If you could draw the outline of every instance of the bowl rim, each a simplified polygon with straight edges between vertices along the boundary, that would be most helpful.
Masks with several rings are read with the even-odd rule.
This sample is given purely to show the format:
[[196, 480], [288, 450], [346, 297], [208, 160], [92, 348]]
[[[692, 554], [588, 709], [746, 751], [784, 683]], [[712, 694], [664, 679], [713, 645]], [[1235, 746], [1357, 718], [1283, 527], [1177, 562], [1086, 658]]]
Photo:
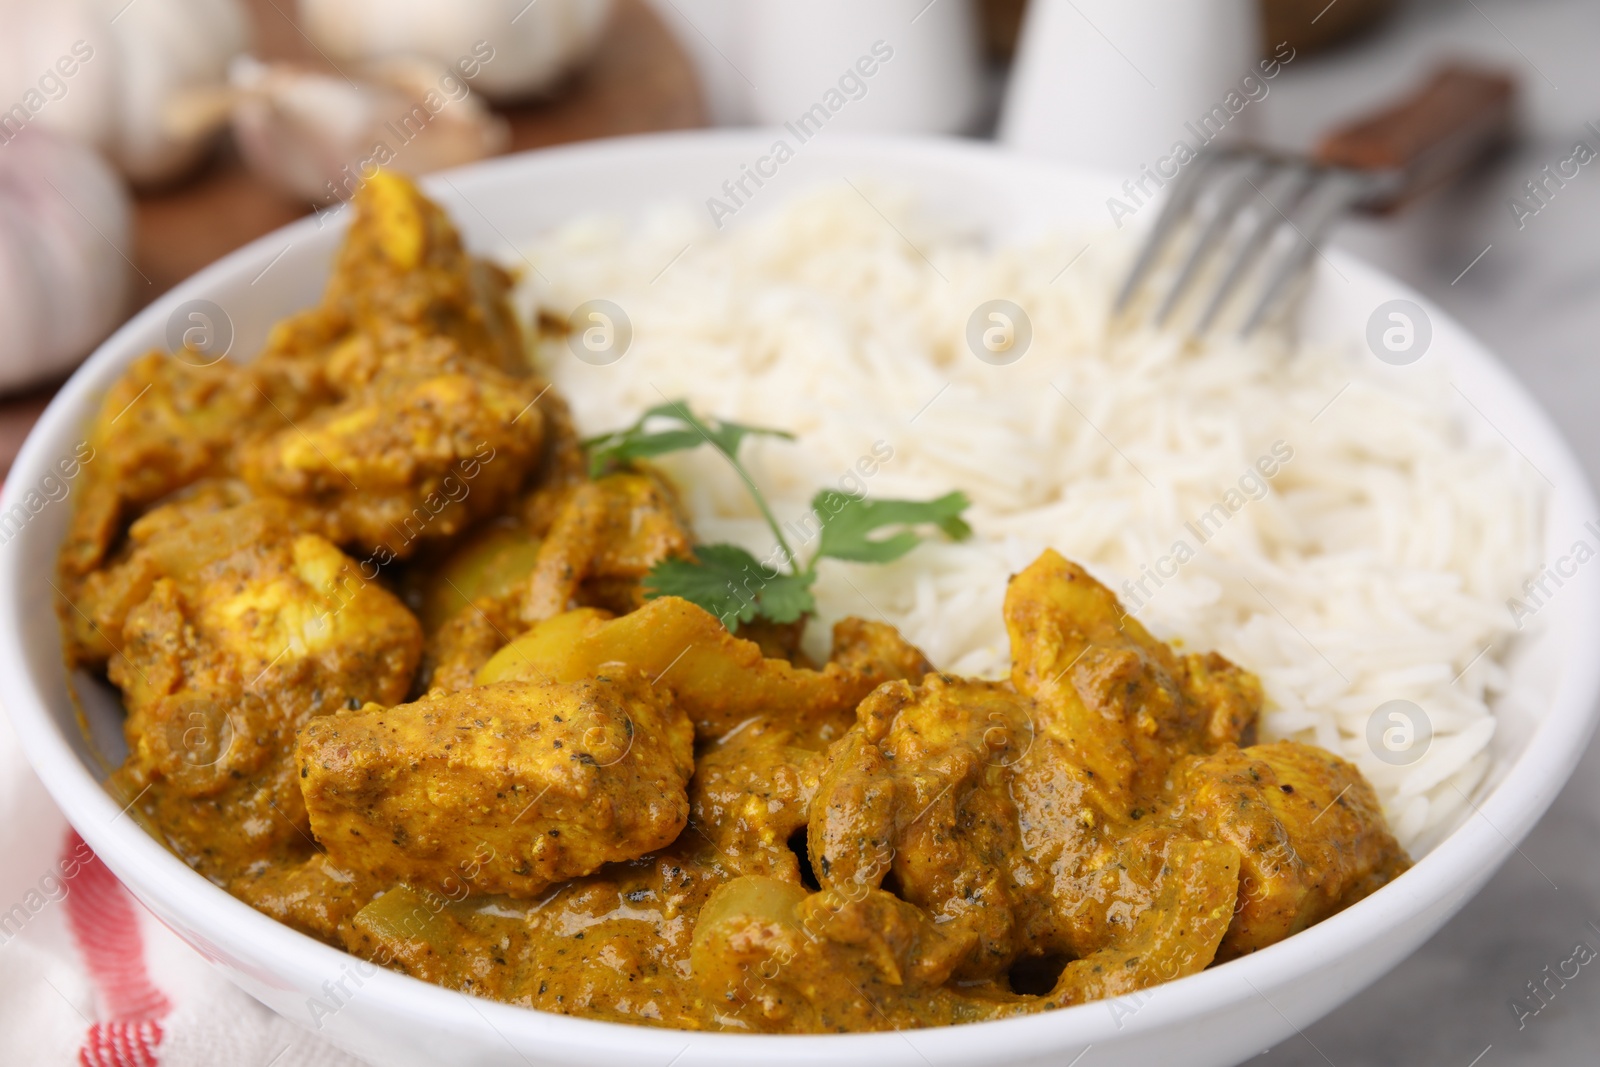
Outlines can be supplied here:
[[[1160, 991], [1125, 1025], [1102, 1009], [1109, 1000], [1004, 1020], [902, 1032], [788, 1035], [673, 1030], [548, 1013], [466, 996], [383, 968], [364, 980], [362, 1002], [384, 1016], [422, 1018], [446, 1030], [487, 1025], [508, 1043], [577, 1058], [659, 1051], [685, 1038], [703, 1063], [743, 1064], [755, 1056], [786, 1065], [847, 1054], [885, 1064], [980, 1062], [1003, 1041], [1009, 1049], [1057, 1052], [1178, 1024], [1260, 996], [1292, 1027], [1291, 1018], [1265, 992], [1306, 974], [1319, 959], [1338, 958], [1406, 923], [1430, 923], [1441, 906], [1452, 911], [1514, 850], [1571, 775], [1596, 724], [1600, 657], [1584, 657], [1575, 643], [1562, 659], [1562, 684], [1518, 757], [1465, 821], [1420, 859], [1407, 875], [1323, 922], [1260, 952], [1154, 988]], [[270, 983], [302, 989], [357, 958], [278, 923], [205, 880], [129, 819], [118, 828], [118, 805], [75, 754], [28, 667], [21, 634], [34, 621], [24, 617], [25, 533], [0, 550], [0, 673], [9, 679], [3, 701], [31, 764], [68, 820], [114, 873], [170, 927], [164, 913], [251, 964]], [[184, 301], [269, 259], [284, 246], [323, 228], [313, 215], [269, 233], [220, 259], [159, 297], [106, 340], [57, 393], [26, 440], [0, 493], [0, 512], [11, 509], [57, 457], [46, 449], [49, 438], [86, 421], [97, 390], [140, 353], [132, 343]], [[495, 159], [423, 179], [430, 192], [448, 198], [445, 187], [491, 185], [547, 168], [642, 164], [654, 153], [763, 149], [772, 131], [718, 130], [648, 134], [554, 147]], [[1331, 248], [1326, 254], [1339, 271], [1377, 280], [1428, 311], [1437, 333], [1451, 332], [1457, 355], [1535, 413], [1540, 431], [1553, 437], [1560, 486], [1583, 513], [1598, 513], [1587, 476], [1551, 419], [1501, 363], [1441, 309], [1414, 290], [1346, 253]], [[1089, 171], [1015, 156], [993, 145], [931, 138], [840, 135], [825, 148], [834, 154], [891, 158], [912, 167], [1022, 168], [1065, 176]], [[1600, 634], [1599, 602], [1585, 605], [1586, 633]]]

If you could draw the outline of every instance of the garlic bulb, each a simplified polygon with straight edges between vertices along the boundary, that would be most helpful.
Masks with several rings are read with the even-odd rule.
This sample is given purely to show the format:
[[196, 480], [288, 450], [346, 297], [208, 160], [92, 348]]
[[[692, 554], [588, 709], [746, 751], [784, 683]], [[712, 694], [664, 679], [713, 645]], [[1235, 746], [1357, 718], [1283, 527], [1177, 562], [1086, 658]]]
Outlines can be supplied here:
[[426, 56], [452, 68], [465, 61], [481, 68], [473, 77], [473, 87], [497, 102], [545, 93], [590, 56], [610, 17], [611, 0], [382, 0], [299, 0], [300, 23], [309, 37], [336, 61], [360, 61], [404, 55]]
[[170, 129], [164, 114], [170, 98], [177, 92], [224, 81], [229, 60], [247, 45], [247, 18], [238, 0], [23, 0], [0, 0], [0, 141], [33, 124], [55, 129], [93, 144], [131, 180], [142, 183], [166, 182], [190, 168], [208, 148], [210, 130]]
[[46, 129], [24, 130], [0, 148], [0, 390], [11, 390], [65, 373], [122, 320], [126, 305], [130, 264], [125, 258], [131, 238], [131, 204], [119, 178], [94, 150]]
[[348, 199], [376, 167], [390, 167], [413, 175], [462, 164], [502, 151], [510, 140], [506, 121], [492, 114], [459, 74], [423, 59], [394, 59], [348, 70], [350, 78], [304, 70], [289, 64], [265, 64], [243, 55], [232, 64], [229, 88], [180, 97], [172, 115], [181, 126], [205, 127], [219, 111], [229, 113], [238, 150], [252, 169], [289, 194], [318, 203]]

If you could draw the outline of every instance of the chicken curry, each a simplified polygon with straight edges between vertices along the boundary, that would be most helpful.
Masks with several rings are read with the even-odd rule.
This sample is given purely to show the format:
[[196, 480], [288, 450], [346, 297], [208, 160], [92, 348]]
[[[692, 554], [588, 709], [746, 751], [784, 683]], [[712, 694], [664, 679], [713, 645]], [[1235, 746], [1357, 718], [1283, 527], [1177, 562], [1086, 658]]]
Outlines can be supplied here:
[[651, 594], [644, 577], [665, 560], [693, 560], [699, 547], [670, 482], [645, 462], [596, 476], [563, 399], [531, 369], [503, 270], [468, 255], [445, 214], [404, 179], [380, 173], [363, 191], [322, 303], [281, 323], [249, 365], [155, 352], [134, 363], [104, 399], [60, 564], [61, 618], [71, 666], [102, 672], [123, 694], [128, 757], [109, 782], [144, 826], [204, 877], [285, 925], [387, 967], [460, 991], [553, 1012], [669, 1027], [777, 1032], [861, 1031], [988, 1020], [1126, 994], [1269, 946], [1373, 892], [1408, 866], [1360, 772], [1336, 755], [1297, 743], [1255, 743], [1263, 690], [1255, 677], [1217, 654], [1182, 654], [1154, 638], [1085, 569], [1050, 551], [1012, 578], [1003, 603], [1014, 666], [1003, 682], [946, 675], [883, 622], [839, 621], [826, 663], [799, 652], [799, 628], [758, 622], [738, 629], [686, 599]]

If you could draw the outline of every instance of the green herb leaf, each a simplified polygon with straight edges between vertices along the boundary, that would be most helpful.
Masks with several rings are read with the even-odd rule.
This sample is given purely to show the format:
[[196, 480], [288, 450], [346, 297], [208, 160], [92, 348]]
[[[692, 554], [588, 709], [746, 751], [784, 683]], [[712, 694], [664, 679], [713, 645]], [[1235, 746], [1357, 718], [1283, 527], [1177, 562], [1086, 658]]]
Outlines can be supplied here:
[[790, 433], [727, 421], [699, 419], [681, 399], [650, 408], [631, 427], [584, 441], [593, 478], [637, 461], [708, 444], [720, 451], [745, 483], [782, 552], [788, 571], [767, 567], [745, 549], [725, 544], [696, 546], [696, 559], [668, 559], [654, 566], [643, 582], [646, 597], [679, 596], [716, 615], [731, 632], [761, 617], [779, 624], [793, 623], [816, 610], [811, 588], [816, 578], [816, 561], [822, 558], [884, 563], [900, 558], [924, 539], [913, 527], [933, 524], [958, 541], [972, 533], [960, 514], [970, 505], [965, 495], [957, 491], [931, 501], [871, 500], [832, 490], [819, 491], [811, 503], [821, 522], [820, 546], [807, 567], [801, 567], [762, 493], [736, 455], [745, 439], [756, 434], [793, 441]]
[[670, 595], [691, 601], [719, 618], [730, 632], [736, 632], [741, 624], [752, 622], [759, 616], [777, 623], [792, 623], [815, 608], [810, 586], [815, 577], [809, 574], [794, 575], [767, 568], [751, 553], [733, 544], [696, 545], [696, 560], [675, 558], [662, 561], [650, 570], [643, 583], [647, 599]]
[[[647, 410], [631, 427], [583, 441], [590, 454], [591, 477], [598, 477], [609, 469], [626, 465], [635, 461], [710, 444], [726, 456], [744, 473], [737, 460], [737, 452], [744, 439], [753, 435], [770, 436], [788, 440], [795, 438], [788, 432], [725, 421], [708, 422], [695, 416], [684, 401], [678, 399]], [[653, 421], [657, 428], [647, 428]]]
[[[908, 527], [933, 523], [954, 540], [964, 540], [971, 535], [971, 528], [961, 516], [970, 503], [965, 494], [957, 491], [930, 501], [878, 500], [854, 496], [832, 489], [820, 491], [813, 499], [812, 506], [822, 524], [819, 546], [813, 561], [824, 557], [859, 562], [886, 563], [901, 558], [924, 539]], [[891, 527], [901, 527], [900, 531], [878, 538], [870, 536]]]
[[[582, 442], [590, 451], [591, 477], [599, 477], [612, 466], [624, 466], [635, 460], [682, 450], [709, 443], [722, 452], [748, 489], [793, 572], [799, 574], [798, 563], [763, 495], [737, 456], [739, 446], [747, 436], [764, 435], [794, 441], [791, 433], [718, 420], [714, 425], [699, 419], [689, 409], [686, 402], [680, 400], [653, 407], [629, 428]], [[646, 426], [653, 419], [659, 421], [665, 419], [673, 420], [677, 426], [651, 431]]]
[[758, 597], [761, 616], [775, 623], [782, 624], [793, 623], [814, 612], [817, 606], [810, 588], [815, 579], [814, 572], [805, 572], [797, 575], [782, 573], [771, 579], [763, 586]]

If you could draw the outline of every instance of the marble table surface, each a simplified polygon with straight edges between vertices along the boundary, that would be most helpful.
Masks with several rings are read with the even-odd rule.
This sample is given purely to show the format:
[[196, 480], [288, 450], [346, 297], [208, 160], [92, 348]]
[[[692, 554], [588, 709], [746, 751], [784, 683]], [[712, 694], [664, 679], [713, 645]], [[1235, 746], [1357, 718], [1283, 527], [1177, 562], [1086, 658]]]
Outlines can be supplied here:
[[[1350, 223], [1334, 242], [1398, 275], [1460, 319], [1500, 356], [1553, 414], [1596, 483], [1600, 483], [1600, 302], [1600, 166], [1587, 167], [1520, 228], [1508, 200], [1543, 167], [1570, 157], [1576, 139], [1600, 148], [1600, 136], [1584, 124], [1600, 124], [1600, 4], [1592, 0], [1424, 0], [1410, 4], [1387, 32], [1324, 57], [1309, 57], [1287, 70], [1263, 105], [1263, 134], [1276, 143], [1305, 146], [1329, 121], [1422, 77], [1437, 61], [1452, 54], [1488, 58], [1520, 72], [1527, 134], [1520, 144], [1485, 175], [1392, 221]], [[1596, 743], [1547, 815], [1479, 896], [1415, 955], [1338, 1011], [1248, 1062], [1254, 1067], [1493, 1067], [1600, 1064], [1600, 958], [1583, 968], [1536, 1014], [1519, 1018], [1511, 1003], [1572, 955], [1580, 940], [1600, 951], [1600, 747]]]

